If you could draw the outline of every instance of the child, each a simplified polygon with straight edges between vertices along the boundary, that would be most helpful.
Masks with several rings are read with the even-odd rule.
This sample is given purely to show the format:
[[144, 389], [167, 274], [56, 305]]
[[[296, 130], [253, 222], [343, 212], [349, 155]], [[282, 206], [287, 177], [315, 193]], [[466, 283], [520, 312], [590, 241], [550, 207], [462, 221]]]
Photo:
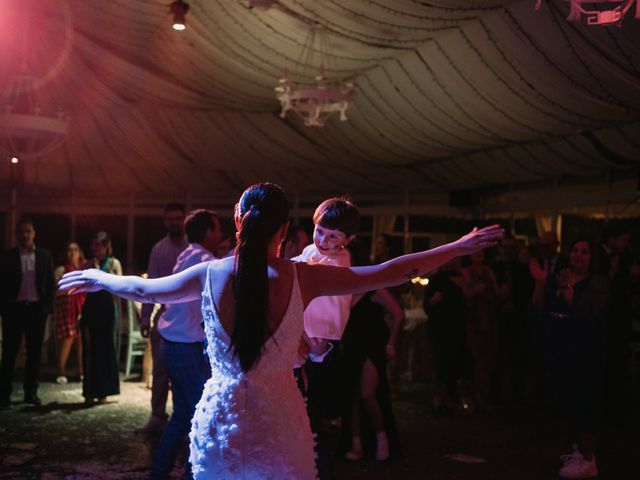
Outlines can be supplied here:
[[[308, 410], [312, 431], [318, 435], [316, 449], [318, 454], [317, 465], [320, 478], [333, 478], [331, 454], [326, 446], [329, 442], [319, 425], [323, 419], [331, 419], [339, 416], [340, 406], [336, 393], [339, 381], [337, 377], [338, 367], [337, 345], [342, 336], [350, 315], [351, 295], [318, 297], [311, 301], [304, 313], [304, 322], [305, 334], [310, 351], [309, 356], [310, 361], [304, 365], [304, 373], [299, 369], [298, 374], [302, 376], [306, 373], [308, 383], [304, 386], [304, 380], [299, 383], [308, 400]], [[292, 259], [294, 261], [343, 267], [347, 267], [351, 265], [349, 252], [345, 248], [355, 237], [359, 224], [359, 213], [354, 204], [345, 198], [331, 198], [321, 203], [317, 208], [313, 217], [314, 224], [313, 243], [305, 248], [302, 254]], [[301, 367], [306, 359], [301, 357], [296, 368]]]
[[[313, 218], [315, 226], [313, 236], [313, 243], [307, 246], [299, 256], [295, 257], [294, 261], [343, 267], [347, 267], [351, 265], [349, 252], [345, 248], [354, 238], [359, 225], [359, 213], [354, 204], [345, 198], [336, 197], [324, 201], [316, 209]], [[305, 310], [304, 317], [305, 332], [310, 338], [323, 339], [327, 345], [330, 340], [340, 340], [350, 314], [351, 295], [343, 296], [321, 297], [314, 299]]]

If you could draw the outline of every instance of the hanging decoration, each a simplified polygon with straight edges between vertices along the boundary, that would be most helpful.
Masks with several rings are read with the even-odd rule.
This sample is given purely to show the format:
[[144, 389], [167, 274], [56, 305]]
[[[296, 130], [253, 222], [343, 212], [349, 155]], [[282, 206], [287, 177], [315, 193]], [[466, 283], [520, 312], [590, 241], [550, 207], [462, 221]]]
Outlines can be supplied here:
[[18, 163], [18, 159], [37, 157], [47, 154], [60, 147], [67, 138], [69, 123], [69, 116], [58, 108], [46, 109], [40, 104], [39, 94], [50, 81], [57, 76], [68, 59], [71, 51], [73, 34], [70, 9], [67, 1], [42, 0], [37, 2], [11, 2], [5, 12], [13, 21], [11, 33], [15, 39], [14, 48], [6, 53], [4, 74], [6, 81], [0, 94], [0, 152], [9, 157], [13, 163]]
[[[622, 21], [635, 2], [636, 6], [635, 11], [635, 18], [640, 20], [640, 0], [566, 0], [570, 2], [570, 11], [567, 20], [572, 21], [579, 21], [583, 15], [587, 25], [594, 25], [609, 26], [614, 25], [620, 27]], [[596, 8], [596, 5], [601, 5], [604, 4], [618, 4], [612, 8]], [[537, 11], [541, 6], [542, 0], [537, 0], [535, 8]]]
[[0, 149], [7, 155], [13, 158], [26, 158], [37, 157], [48, 154], [61, 146], [67, 138], [69, 123], [69, 118], [65, 112], [45, 113], [39, 105], [35, 87], [38, 78], [25, 74], [15, 76], [8, 89], [1, 98], [0, 123]]
[[356, 84], [354, 78], [344, 81], [338, 78], [327, 78], [327, 64], [331, 59], [327, 34], [322, 25], [315, 25], [311, 28], [303, 47], [298, 64], [303, 65], [303, 70], [299, 76], [302, 80], [298, 82], [293, 82], [286, 73], [279, 81], [279, 85], [275, 88], [277, 98], [281, 103], [281, 118], [285, 118], [289, 111], [293, 111], [303, 119], [305, 125], [322, 127], [328, 119], [334, 112], [338, 112], [341, 121], [347, 121], [346, 113], [351, 103], [351, 99], [355, 93]]

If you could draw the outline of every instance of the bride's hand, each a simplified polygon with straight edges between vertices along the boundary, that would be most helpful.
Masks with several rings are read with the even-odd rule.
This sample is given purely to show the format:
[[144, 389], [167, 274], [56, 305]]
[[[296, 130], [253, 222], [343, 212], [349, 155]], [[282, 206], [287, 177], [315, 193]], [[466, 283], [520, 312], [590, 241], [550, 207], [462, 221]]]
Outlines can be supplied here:
[[78, 270], [67, 273], [62, 277], [58, 283], [58, 288], [62, 291], [68, 291], [68, 294], [88, 293], [102, 290], [101, 281], [107, 273], [95, 268], [90, 268], [85, 270]]
[[483, 249], [492, 247], [496, 245], [498, 240], [504, 237], [504, 229], [499, 225], [493, 225], [479, 229], [476, 227], [469, 233], [458, 239], [456, 243], [460, 250], [460, 255], [468, 255]]

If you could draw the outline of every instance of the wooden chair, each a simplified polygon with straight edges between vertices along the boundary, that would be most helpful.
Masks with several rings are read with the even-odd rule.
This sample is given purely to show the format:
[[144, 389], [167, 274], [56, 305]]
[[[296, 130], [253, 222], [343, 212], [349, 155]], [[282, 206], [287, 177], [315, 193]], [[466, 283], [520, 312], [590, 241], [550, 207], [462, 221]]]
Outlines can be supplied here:
[[125, 380], [126, 380], [132, 377], [131, 370], [133, 364], [134, 358], [138, 356], [142, 358], [146, 349], [147, 339], [142, 336], [140, 332], [140, 326], [139, 315], [133, 301], [129, 300], [126, 303], [126, 312], [128, 323], [128, 329], [125, 370]]

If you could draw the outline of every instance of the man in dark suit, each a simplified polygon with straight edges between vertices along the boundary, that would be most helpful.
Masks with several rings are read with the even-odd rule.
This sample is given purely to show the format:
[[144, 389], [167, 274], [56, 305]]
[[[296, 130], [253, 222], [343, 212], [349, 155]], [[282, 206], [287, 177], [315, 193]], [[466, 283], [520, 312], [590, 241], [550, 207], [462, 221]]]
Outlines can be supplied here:
[[23, 335], [25, 336], [27, 357], [23, 381], [25, 402], [36, 405], [41, 403], [37, 395], [37, 380], [47, 317], [52, 310], [55, 292], [52, 255], [48, 250], [36, 247], [34, 243], [35, 233], [33, 222], [24, 218], [17, 224], [16, 233], [18, 246], [6, 251], [0, 259], [0, 314], [2, 318], [2, 357], [0, 365], [0, 407], [9, 408], [12, 388], [12, 376], [16, 358]]

